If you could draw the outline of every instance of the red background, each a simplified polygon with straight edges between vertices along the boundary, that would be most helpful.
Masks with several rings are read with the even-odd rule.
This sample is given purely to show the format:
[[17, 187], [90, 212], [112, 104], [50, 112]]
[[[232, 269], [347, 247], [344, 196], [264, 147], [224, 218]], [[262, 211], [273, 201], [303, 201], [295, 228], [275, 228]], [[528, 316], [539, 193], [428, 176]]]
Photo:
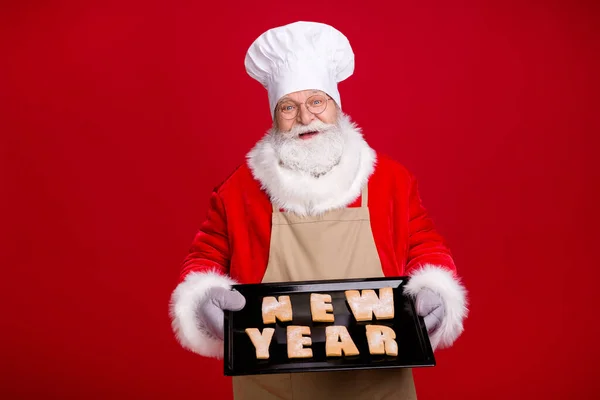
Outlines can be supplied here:
[[598, 196], [598, 139], [599, 3], [595, 1], [484, 2], [300, 2], [203, 4], [162, 0], [93, 4], [89, 2], [3, 1], [0, 10], [1, 44], [0, 99], [2, 218], [2, 292], [0, 398], [230, 398], [230, 381], [222, 376], [222, 363], [198, 357], [179, 348], [170, 330], [167, 306], [182, 260], [205, 213], [210, 190], [229, 174], [270, 124], [266, 92], [244, 72], [243, 57], [252, 40], [268, 28], [298, 20], [315, 20], [335, 25], [349, 37], [357, 57], [355, 75], [340, 86], [345, 110], [361, 125], [372, 146], [395, 157], [418, 175], [426, 204], [451, 245], [473, 303], [464, 334], [451, 350], [438, 352], [438, 367], [414, 371], [421, 399], [592, 398], [600, 389], [597, 377], [598, 337]]

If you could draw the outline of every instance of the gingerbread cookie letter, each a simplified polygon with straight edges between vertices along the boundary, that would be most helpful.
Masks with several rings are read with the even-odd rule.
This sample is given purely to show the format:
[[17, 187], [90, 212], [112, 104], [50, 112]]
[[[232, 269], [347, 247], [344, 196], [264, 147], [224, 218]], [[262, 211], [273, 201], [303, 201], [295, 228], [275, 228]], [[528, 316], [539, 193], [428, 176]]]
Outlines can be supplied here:
[[396, 336], [395, 332], [390, 328], [386, 326], [376, 325], [366, 325], [366, 333], [370, 354], [386, 354], [392, 356], [396, 356], [398, 353], [398, 346], [395, 340]]
[[326, 329], [326, 354], [328, 357], [333, 356], [341, 356], [343, 354], [347, 356], [359, 355], [359, 351], [352, 339], [345, 326], [328, 326]]
[[256, 359], [269, 359], [269, 348], [275, 329], [271, 328], [264, 328], [262, 334], [260, 332], [257, 328], [247, 328], [245, 331], [249, 337], [255, 347], [256, 351]]
[[262, 308], [262, 316], [264, 324], [271, 324], [276, 323], [276, 318], [283, 322], [287, 322], [292, 320], [292, 306], [289, 296], [279, 296], [278, 300], [274, 296], [263, 297]]
[[312, 342], [311, 338], [302, 335], [310, 335], [310, 327], [306, 326], [287, 326], [287, 340], [288, 358], [309, 358], [313, 356], [312, 349], [303, 347], [306, 346], [310, 346]]
[[333, 311], [333, 307], [331, 303], [332, 300], [330, 295], [326, 294], [318, 294], [312, 293], [310, 298], [311, 312], [313, 321], [318, 322], [334, 322], [334, 316], [332, 313], [328, 313], [328, 311]]
[[363, 290], [361, 295], [358, 290], [351, 290], [345, 291], [346, 298], [353, 314], [357, 321], [368, 321], [372, 320], [372, 315], [375, 314], [376, 318], [380, 320], [394, 318], [394, 305], [393, 292], [392, 288], [388, 287], [379, 289], [379, 298], [373, 289]]

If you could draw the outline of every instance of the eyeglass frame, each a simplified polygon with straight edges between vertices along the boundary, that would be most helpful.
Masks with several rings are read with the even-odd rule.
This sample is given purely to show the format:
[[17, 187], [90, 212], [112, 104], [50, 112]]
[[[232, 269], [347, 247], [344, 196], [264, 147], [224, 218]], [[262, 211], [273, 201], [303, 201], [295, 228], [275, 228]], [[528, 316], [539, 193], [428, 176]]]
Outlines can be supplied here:
[[[301, 103], [299, 103], [295, 101], [290, 99], [286, 99], [285, 101], [288, 102], [288, 101], [293, 103], [297, 105], [298, 109], [293, 117], [287, 118], [283, 116], [281, 112], [278, 113], [286, 120], [291, 120], [295, 118], [299, 115], [299, 110], [300, 112], [301, 105], [305, 105], [306, 109], [312, 114], [315, 115], [319, 115], [321, 114], [327, 109], [329, 100], [334, 100], [334, 99], [328, 95], [314, 94], [310, 96], [309, 96], [305, 102]], [[312, 112], [307, 105], [308, 101], [313, 97], [315, 97], [316, 96], [322, 96], [326, 97], [326, 99], [325, 108], [321, 111], [317, 113]], [[280, 102], [278, 102], [275, 108], [276, 112], [278, 111], [280, 104]]]

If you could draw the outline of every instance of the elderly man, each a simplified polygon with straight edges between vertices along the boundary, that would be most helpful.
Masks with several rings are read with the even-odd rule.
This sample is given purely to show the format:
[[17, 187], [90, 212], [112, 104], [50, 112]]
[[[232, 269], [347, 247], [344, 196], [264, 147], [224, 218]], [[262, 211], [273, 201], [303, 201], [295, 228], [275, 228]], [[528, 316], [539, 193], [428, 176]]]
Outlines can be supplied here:
[[[424, 319], [434, 349], [449, 347], [461, 333], [466, 313], [466, 292], [458, 277], [451, 254], [421, 203], [415, 177], [400, 164], [374, 151], [365, 141], [359, 129], [342, 110], [337, 84], [354, 73], [354, 54], [346, 37], [331, 26], [317, 23], [299, 22], [266, 31], [249, 48], [245, 63], [247, 72], [267, 89], [273, 126], [248, 154], [247, 160], [212, 192], [207, 216], [182, 267], [181, 280], [172, 295], [171, 312], [174, 333], [183, 347], [203, 356], [221, 358], [223, 354], [223, 310], [240, 310], [246, 302], [241, 293], [230, 290], [231, 284], [395, 276], [411, 276], [405, 292], [415, 298], [417, 311]], [[393, 398], [404, 399], [417, 398], [410, 368], [349, 372], [278, 374], [263, 376], [233, 377], [233, 387], [235, 399], [328, 399], [334, 396], [341, 399]]]

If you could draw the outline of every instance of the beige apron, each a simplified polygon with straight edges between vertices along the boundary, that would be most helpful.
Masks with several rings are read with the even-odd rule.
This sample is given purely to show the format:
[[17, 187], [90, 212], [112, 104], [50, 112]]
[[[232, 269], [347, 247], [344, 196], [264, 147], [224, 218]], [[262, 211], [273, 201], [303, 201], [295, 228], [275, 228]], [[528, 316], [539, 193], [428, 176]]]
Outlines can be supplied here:
[[[363, 188], [361, 208], [336, 209], [320, 216], [310, 217], [301, 217], [291, 213], [283, 213], [274, 207], [272, 218], [272, 227], [269, 260], [262, 282], [274, 282], [377, 277], [384, 276], [371, 230], [367, 187]], [[391, 399], [414, 400], [416, 396], [411, 369], [391, 369], [240, 376], [232, 379], [235, 400], [272, 400], [279, 399], [308, 400]]]

